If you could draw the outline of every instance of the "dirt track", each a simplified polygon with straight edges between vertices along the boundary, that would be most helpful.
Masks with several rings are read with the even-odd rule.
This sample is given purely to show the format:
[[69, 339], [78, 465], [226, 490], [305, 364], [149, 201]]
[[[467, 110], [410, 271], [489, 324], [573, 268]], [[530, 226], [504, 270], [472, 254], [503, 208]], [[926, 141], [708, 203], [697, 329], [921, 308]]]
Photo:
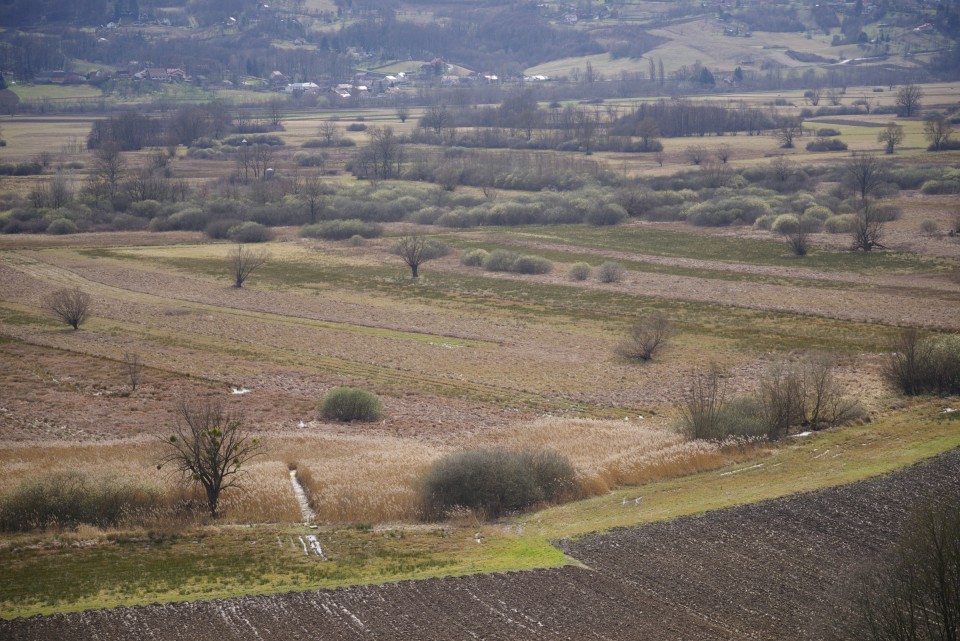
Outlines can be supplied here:
[[236, 639], [649, 639], [654, 640], [821, 639], [832, 623], [848, 615], [837, 593], [861, 564], [878, 558], [898, 535], [911, 508], [932, 491], [959, 487], [960, 449], [895, 474], [839, 488], [637, 528], [624, 529], [560, 544], [566, 552], [589, 566], [496, 575], [477, 576], [254, 597], [231, 600], [116, 609], [0, 622], [0, 638], [21, 640]]

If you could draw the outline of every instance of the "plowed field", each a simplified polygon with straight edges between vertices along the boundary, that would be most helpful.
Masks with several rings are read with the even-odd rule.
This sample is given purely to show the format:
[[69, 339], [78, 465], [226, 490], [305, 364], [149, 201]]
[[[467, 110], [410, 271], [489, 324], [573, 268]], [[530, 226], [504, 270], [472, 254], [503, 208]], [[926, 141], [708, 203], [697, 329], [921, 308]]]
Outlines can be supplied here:
[[559, 545], [586, 566], [496, 575], [485, 575], [204, 602], [113, 609], [0, 622], [0, 638], [20, 641], [142, 639], [182, 640], [415, 639], [649, 639], [653, 640], [818, 639], [828, 635], [832, 624], [848, 616], [841, 593], [850, 576], [863, 564], [879, 558], [902, 531], [911, 508], [932, 492], [960, 484], [960, 451], [956, 451], [890, 475], [842, 487], [636, 528], [622, 529]]

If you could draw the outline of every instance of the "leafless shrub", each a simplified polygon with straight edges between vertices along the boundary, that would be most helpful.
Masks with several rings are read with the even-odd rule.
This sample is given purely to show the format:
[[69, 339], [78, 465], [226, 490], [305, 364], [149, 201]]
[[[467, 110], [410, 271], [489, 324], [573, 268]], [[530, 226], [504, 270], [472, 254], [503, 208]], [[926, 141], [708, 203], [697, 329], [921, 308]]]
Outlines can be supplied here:
[[231, 270], [231, 274], [235, 288], [241, 288], [250, 275], [268, 261], [270, 257], [269, 252], [263, 249], [250, 249], [242, 244], [238, 244], [235, 251], [231, 251], [227, 256]]
[[700, 165], [707, 156], [707, 151], [705, 147], [701, 145], [689, 145], [684, 151], [687, 158], [693, 165]]
[[828, 355], [813, 355], [796, 364], [777, 363], [768, 369], [761, 385], [759, 396], [769, 437], [775, 439], [785, 436], [792, 426], [803, 426], [816, 430], [846, 422], [862, 414], [863, 410], [856, 402], [844, 396], [842, 387], [834, 375], [835, 364]]
[[642, 318], [631, 326], [625, 339], [617, 345], [616, 352], [622, 357], [633, 360], [648, 361], [659, 351], [664, 347], [669, 339], [673, 334], [673, 329], [668, 319], [662, 314], [656, 313]]
[[65, 288], [53, 292], [46, 300], [47, 309], [56, 317], [63, 322], [69, 325], [75, 330], [87, 319], [91, 311], [92, 305], [91, 296], [78, 288]]
[[126, 352], [124, 355], [124, 362], [131, 391], [135, 391], [140, 384], [142, 369], [142, 362], [138, 353], [134, 352]]
[[695, 439], [713, 440], [726, 437], [722, 428], [724, 412], [728, 403], [726, 380], [724, 373], [715, 365], [705, 372], [701, 371], [696, 374], [678, 406], [680, 414], [680, 430], [689, 437]]

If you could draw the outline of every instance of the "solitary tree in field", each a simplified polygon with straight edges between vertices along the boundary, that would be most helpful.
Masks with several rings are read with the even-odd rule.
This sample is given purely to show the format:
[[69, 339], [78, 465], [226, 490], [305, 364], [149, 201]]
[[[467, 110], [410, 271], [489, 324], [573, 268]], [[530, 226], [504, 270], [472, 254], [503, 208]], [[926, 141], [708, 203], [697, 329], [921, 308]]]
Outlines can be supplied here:
[[160, 437], [166, 448], [165, 453], [157, 465], [158, 469], [170, 464], [182, 475], [185, 482], [198, 483], [204, 488], [211, 516], [217, 516], [220, 494], [226, 489], [239, 486], [241, 473], [247, 463], [264, 452], [260, 439], [251, 437], [243, 425], [242, 417], [225, 411], [219, 402], [194, 405], [182, 400], [177, 408], [175, 422], [170, 436]]
[[944, 144], [948, 141], [953, 132], [953, 127], [944, 115], [939, 113], [934, 113], [925, 118], [924, 127], [924, 132], [925, 136], [930, 143], [929, 149], [933, 151], [939, 151]]
[[884, 129], [879, 132], [877, 138], [878, 142], [885, 143], [885, 154], [893, 154], [896, 145], [898, 145], [902, 142], [904, 135], [904, 131], [902, 126], [893, 122], [889, 122]]
[[802, 121], [792, 118], [786, 118], [781, 121], [779, 128], [775, 132], [775, 136], [780, 142], [782, 148], [794, 148], [794, 139], [802, 134]]
[[270, 256], [269, 252], [263, 249], [251, 249], [242, 244], [238, 244], [235, 251], [232, 251], [227, 255], [235, 288], [241, 288], [249, 276], [269, 260]]
[[921, 100], [923, 96], [923, 92], [919, 86], [911, 83], [903, 86], [898, 90], [895, 99], [898, 115], [905, 117], [910, 117], [919, 114], [921, 107]]
[[395, 113], [397, 117], [401, 123], [405, 123], [410, 115], [410, 109], [403, 97], [398, 97], [395, 107]]
[[402, 236], [391, 249], [391, 253], [400, 257], [411, 269], [412, 278], [416, 279], [419, 275], [419, 266], [425, 262], [448, 255], [450, 249], [445, 243], [419, 235]]
[[69, 325], [75, 330], [87, 319], [91, 311], [91, 296], [78, 288], [64, 288], [51, 293], [46, 300], [47, 309], [60, 320]]

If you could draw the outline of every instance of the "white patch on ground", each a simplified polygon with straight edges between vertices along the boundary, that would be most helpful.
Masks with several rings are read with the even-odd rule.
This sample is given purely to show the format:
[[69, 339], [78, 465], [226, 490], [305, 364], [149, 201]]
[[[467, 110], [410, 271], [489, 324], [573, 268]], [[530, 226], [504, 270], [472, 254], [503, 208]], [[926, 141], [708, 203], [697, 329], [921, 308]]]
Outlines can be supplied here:
[[289, 474], [292, 488], [301, 511], [305, 525], [311, 525], [316, 515], [311, 508], [305, 492], [296, 476], [296, 470], [290, 470]]
[[236, 387], [232, 387], [234, 388], [231, 388], [233, 394], [236, 395], [241, 395], [248, 394], [251, 390], [242, 387], [238, 388]]

